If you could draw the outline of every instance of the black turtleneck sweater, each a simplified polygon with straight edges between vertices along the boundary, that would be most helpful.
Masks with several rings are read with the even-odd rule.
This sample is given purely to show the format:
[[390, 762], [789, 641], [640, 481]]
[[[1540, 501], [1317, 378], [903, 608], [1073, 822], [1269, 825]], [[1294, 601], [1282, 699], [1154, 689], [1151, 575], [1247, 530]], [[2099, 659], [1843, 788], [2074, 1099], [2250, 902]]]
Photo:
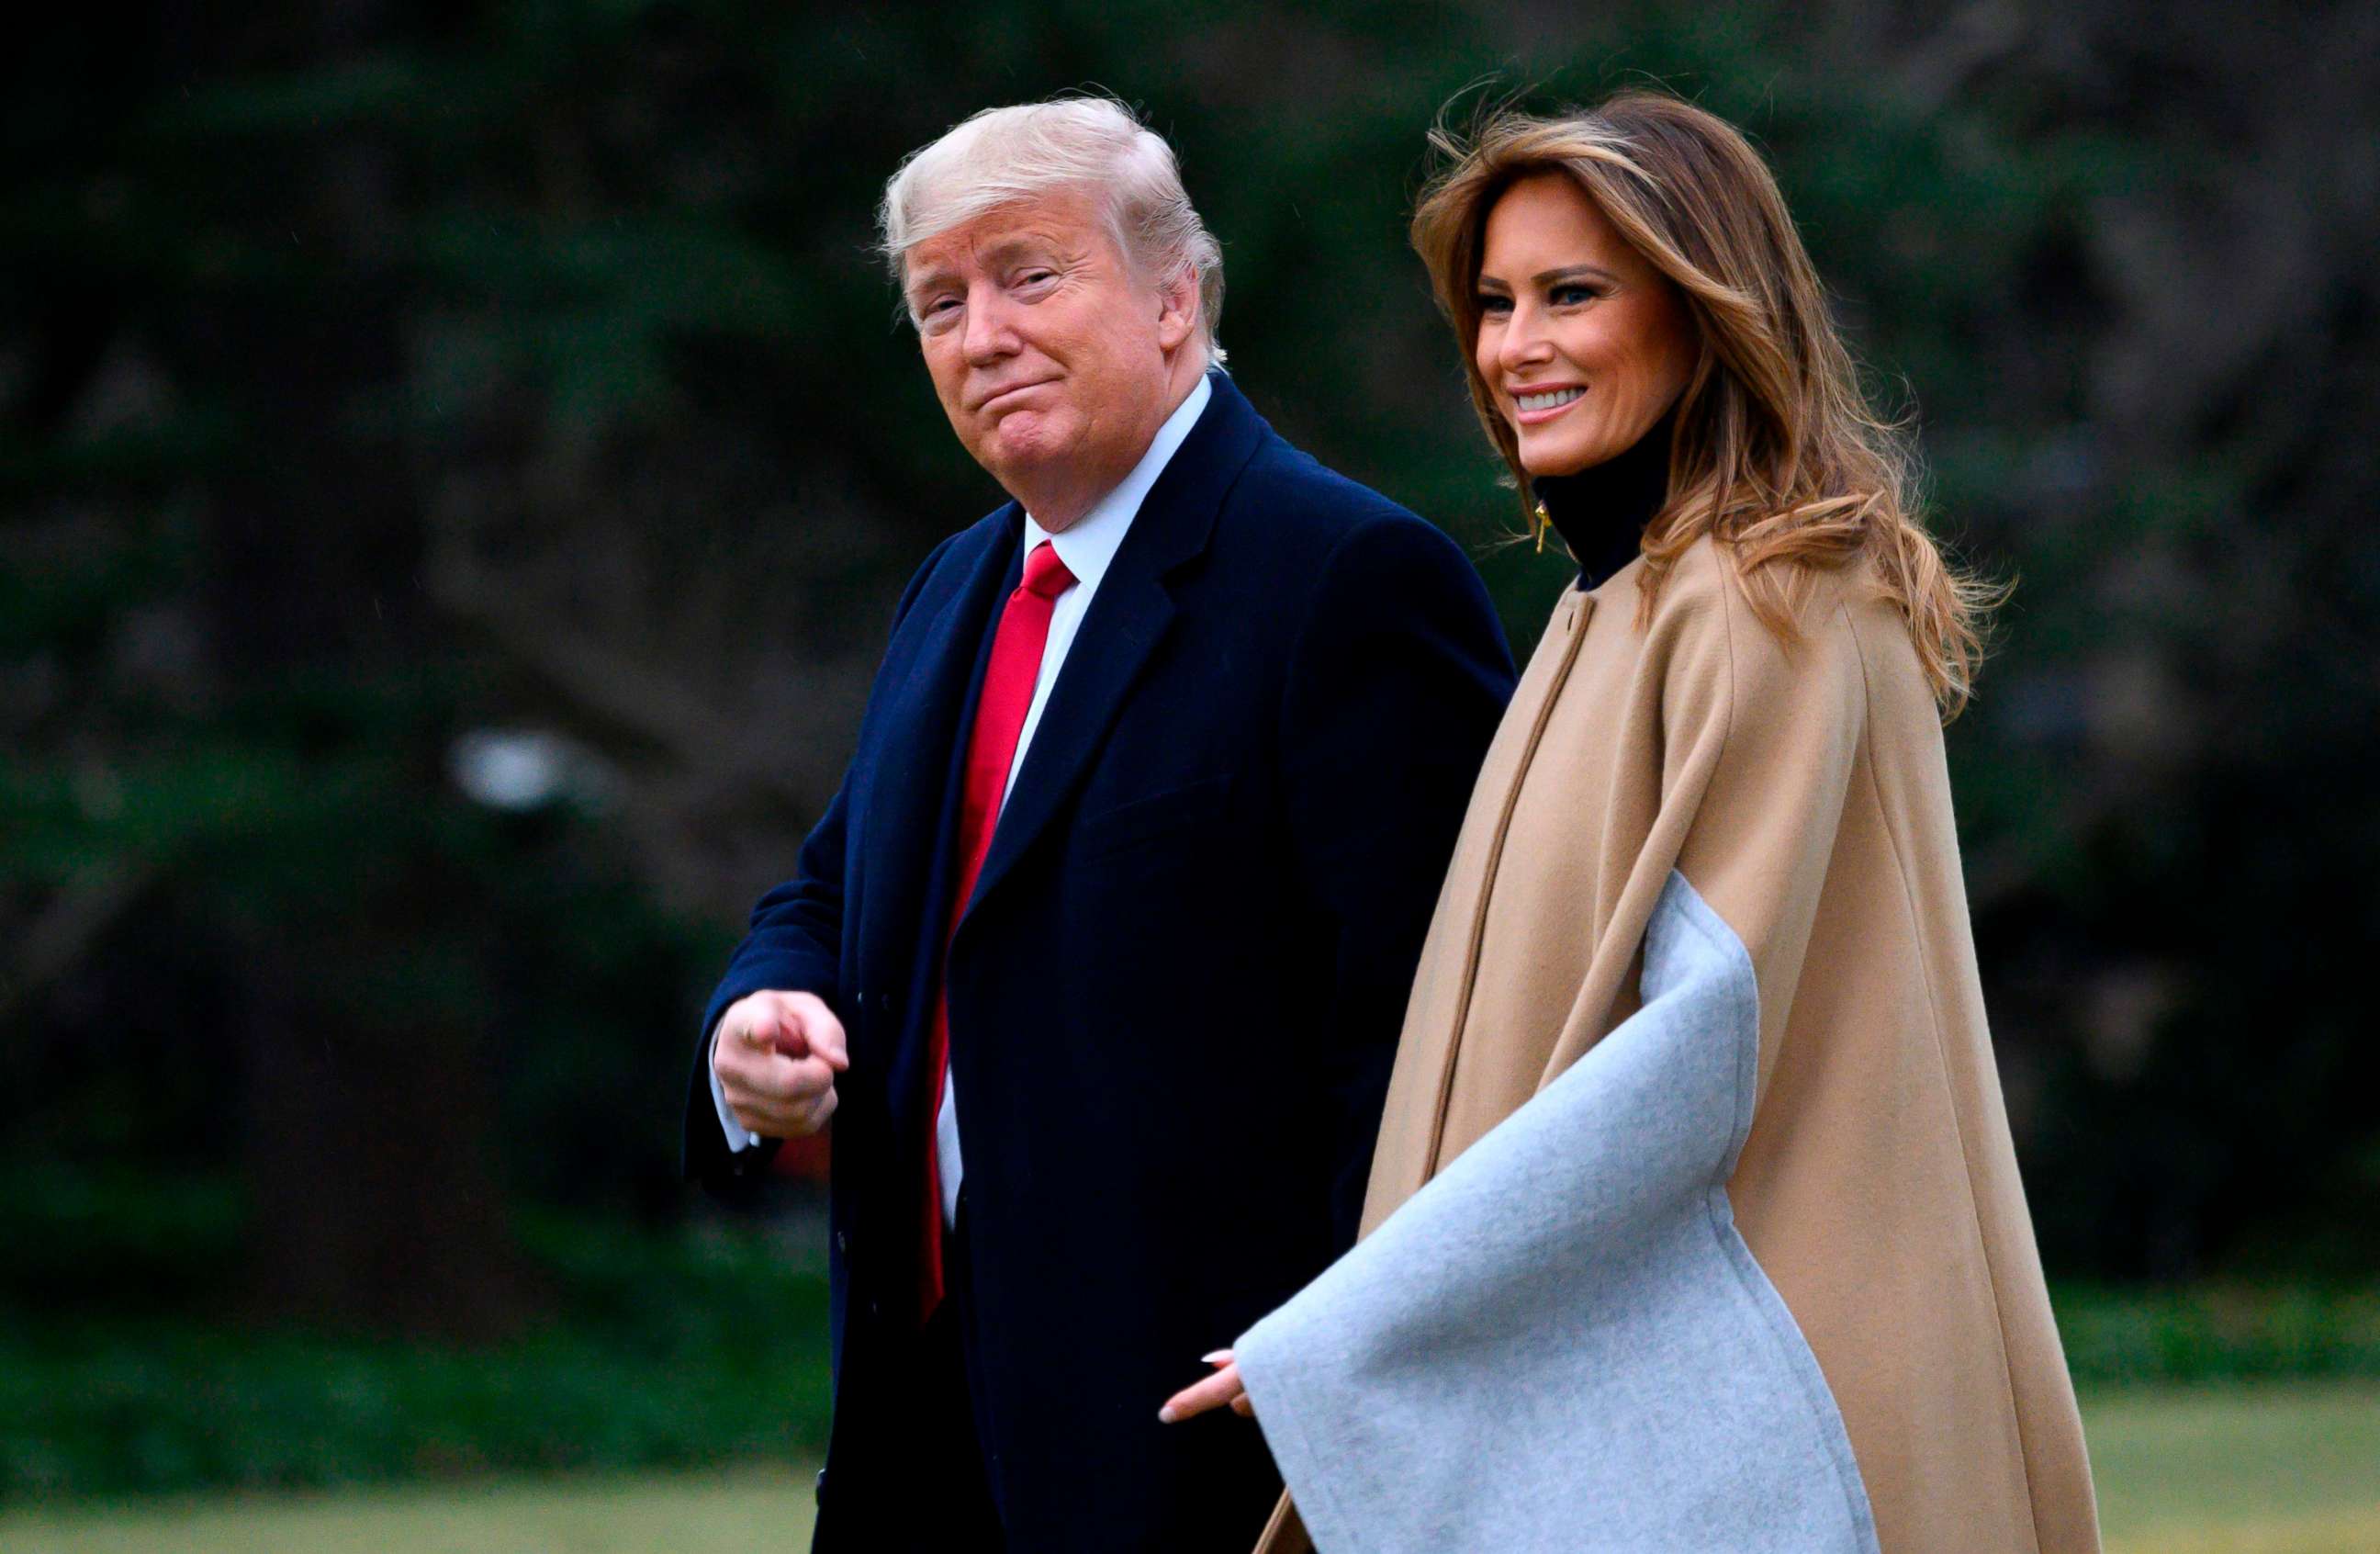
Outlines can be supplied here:
[[1667, 498], [1674, 416], [1665, 416], [1633, 445], [1603, 463], [1571, 475], [1541, 477], [1531, 480], [1532, 494], [1544, 505], [1552, 525], [1581, 568], [1576, 586], [1585, 591], [1600, 586], [1639, 555], [1644, 529]]

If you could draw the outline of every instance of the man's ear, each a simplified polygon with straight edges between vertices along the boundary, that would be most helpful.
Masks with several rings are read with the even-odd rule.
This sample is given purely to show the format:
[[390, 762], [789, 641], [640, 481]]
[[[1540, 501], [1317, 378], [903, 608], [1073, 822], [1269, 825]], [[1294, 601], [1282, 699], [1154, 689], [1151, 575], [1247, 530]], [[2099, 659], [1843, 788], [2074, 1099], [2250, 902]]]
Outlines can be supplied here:
[[1160, 348], [1169, 355], [1191, 338], [1196, 329], [1199, 298], [1196, 276], [1193, 267], [1185, 264], [1177, 270], [1172, 279], [1160, 286], [1159, 293], [1159, 337]]

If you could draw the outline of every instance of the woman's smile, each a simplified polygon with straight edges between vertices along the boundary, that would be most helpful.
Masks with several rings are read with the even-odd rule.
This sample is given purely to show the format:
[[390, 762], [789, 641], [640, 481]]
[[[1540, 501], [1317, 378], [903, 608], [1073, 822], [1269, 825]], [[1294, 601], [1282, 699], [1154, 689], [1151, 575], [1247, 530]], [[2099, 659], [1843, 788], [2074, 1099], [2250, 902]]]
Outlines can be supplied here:
[[1585, 397], [1586, 390], [1582, 386], [1565, 385], [1548, 388], [1512, 391], [1515, 422], [1522, 425], [1536, 425], [1553, 419]]

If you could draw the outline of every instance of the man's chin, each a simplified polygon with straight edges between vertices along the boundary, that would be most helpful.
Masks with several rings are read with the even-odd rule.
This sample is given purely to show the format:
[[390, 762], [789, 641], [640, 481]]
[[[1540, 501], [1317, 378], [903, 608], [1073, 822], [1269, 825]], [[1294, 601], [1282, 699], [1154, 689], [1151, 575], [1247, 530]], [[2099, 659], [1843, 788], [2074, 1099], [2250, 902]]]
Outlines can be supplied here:
[[1035, 473], [1062, 463], [1069, 455], [1073, 442], [1059, 419], [1037, 410], [1020, 410], [1005, 416], [991, 430], [981, 447], [978, 460], [1005, 484], [1013, 486], [1012, 476], [1030, 479]]

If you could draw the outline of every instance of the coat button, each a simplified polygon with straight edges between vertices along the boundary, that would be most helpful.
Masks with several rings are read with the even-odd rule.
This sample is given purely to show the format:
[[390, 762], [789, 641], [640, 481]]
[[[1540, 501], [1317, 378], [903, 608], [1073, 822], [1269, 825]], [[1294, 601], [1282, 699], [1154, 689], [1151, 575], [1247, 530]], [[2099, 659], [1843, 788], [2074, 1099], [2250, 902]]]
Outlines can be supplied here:
[[847, 1252], [847, 1235], [844, 1232], [837, 1231], [834, 1237], [837, 1252]]

